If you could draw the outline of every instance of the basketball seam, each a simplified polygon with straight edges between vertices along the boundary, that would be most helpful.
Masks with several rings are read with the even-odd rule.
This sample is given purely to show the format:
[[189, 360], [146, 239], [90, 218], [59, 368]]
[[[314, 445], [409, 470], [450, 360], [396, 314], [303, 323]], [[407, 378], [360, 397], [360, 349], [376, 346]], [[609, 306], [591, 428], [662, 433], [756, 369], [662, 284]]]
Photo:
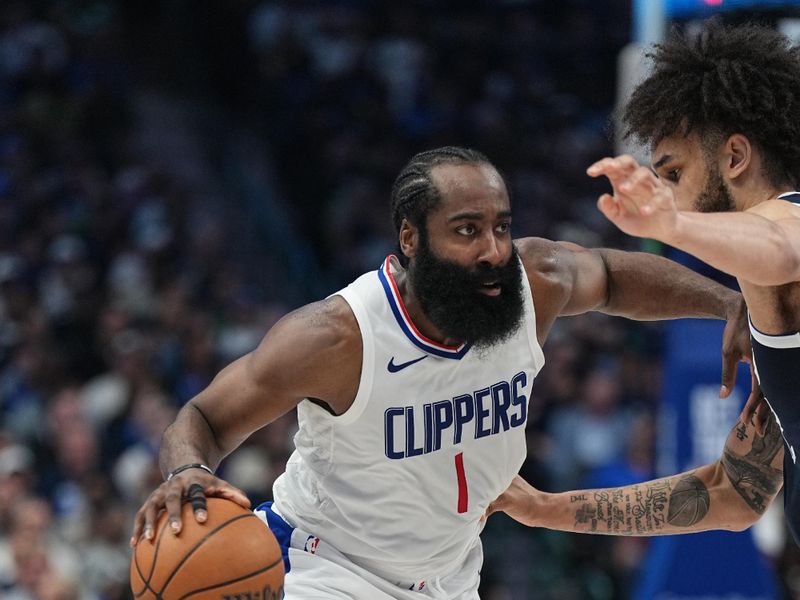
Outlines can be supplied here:
[[163, 527], [159, 533], [152, 558], [150, 572], [146, 579], [139, 564], [138, 555], [138, 545], [134, 552], [134, 564], [141, 579], [144, 584], [144, 588], [138, 593], [134, 593], [134, 597], [138, 598], [144, 594], [148, 590], [153, 592], [156, 596], [160, 596], [160, 593], [155, 591], [155, 589], [151, 587], [150, 582], [154, 573], [162, 539], [167, 527]]
[[238, 515], [220, 524], [198, 540], [192, 548], [187, 552], [186, 552], [181, 560], [175, 567], [162, 586], [160, 594], [163, 595], [169, 585], [179, 570], [183, 565], [210, 537], [229, 524], [243, 518], [258, 518], [252, 513]]
[[184, 600], [196, 594], [211, 590], [243, 580], [268, 571], [276, 566], [283, 561], [282, 556], [272, 563], [272, 564], [250, 573], [233, 579], [202, 588], [194, 590], [180, 597], [179, 600]]

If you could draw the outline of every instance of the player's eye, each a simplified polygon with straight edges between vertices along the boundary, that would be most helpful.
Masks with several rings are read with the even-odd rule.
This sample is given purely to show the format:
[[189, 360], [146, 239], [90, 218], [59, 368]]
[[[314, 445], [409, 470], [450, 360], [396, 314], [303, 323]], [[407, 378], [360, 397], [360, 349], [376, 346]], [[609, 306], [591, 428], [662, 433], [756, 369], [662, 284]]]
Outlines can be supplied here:
[[468, 236], [470, 235], [474, 235], [477, 231], [476, 227], [472, 224], [466, 224], [461, 226], [456, 230], [459, 234]]
[[507, 222], [499, 224], [496, 228], [496, 232], [500, 234], [504, 234], [509, 232], [511, 224], [508, 222]]
[[673, 183], [678, 183], [680, 178], [681, 170], [677, 168], [670, 170], [666, 172], [666, 176], [665, 178], [669, 181]]

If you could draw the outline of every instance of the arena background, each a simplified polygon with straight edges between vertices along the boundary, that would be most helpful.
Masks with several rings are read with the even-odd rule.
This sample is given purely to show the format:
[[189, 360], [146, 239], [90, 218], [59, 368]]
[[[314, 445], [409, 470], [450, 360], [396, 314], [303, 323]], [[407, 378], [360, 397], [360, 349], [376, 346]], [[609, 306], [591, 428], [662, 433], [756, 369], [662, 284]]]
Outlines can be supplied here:
[[[365, 1], [69, 1], [1, 0], [0, 5], [0, 597], [16, 600], [115, 600], [128, 598], [128, 542], [133, 512], [161, 479], [156, 463], [159, 437], [180, 406], [206, 385], [221, 367], [254, 347], [268, 328], [289, 309], [329, 294], [379, 263], [395, 244], [387, 207], [390, 182], [413, 152], [451, 143], [483, 150], [505, 173], [512, 189], [515, 236], [537, 235], [595, 246], [640, 247], [606, 223], [593, 204], [606, 185], [584, 176], [586, 165], [615, 150], [612, 111], [633, 76], [621, 51], [633, 41], [651, 41], [661, 27], [718, 12], [728, 21], [756, 18], [792, 32], [799, 9], [782, 2], [667, 1], [654, 17], [654, 2], [559, 0], [369, 2]], [[534, 386], [524, 476], [542, 489], [623, 484], [656, 474], [656, 431], [664, 381], [668, 379], [663, 326], [588, 315], [560, 321], [546, 347], [547, 365]], [[652, 542], [644, 539], [577, 536], [523, 528], [499, 515], [486, 526], [483, 599], [602, 600], [635, 596]], [[266, 499], [292, 448], [293, 414], [257, 433], [222, 466], [222, 474], [257, 502]], [[800, 554], [787, 537], [778, 507], [749, 536], [776, 583], [776, 597], [800, 597]]]

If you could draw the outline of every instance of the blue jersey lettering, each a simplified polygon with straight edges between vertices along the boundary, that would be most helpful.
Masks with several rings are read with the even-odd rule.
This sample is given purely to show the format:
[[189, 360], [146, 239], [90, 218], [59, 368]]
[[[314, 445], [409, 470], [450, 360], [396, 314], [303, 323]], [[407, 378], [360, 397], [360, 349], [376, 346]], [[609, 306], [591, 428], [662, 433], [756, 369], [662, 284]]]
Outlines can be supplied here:
[[423, 404], [421, 409], [410, 406], [388, 408], [384, 414], [385, 453], [388, 458], [394, 460], [424, 455], [442, 449], [444, 440], [450, 440], [448, 431], [452, 429], [452, 445], [457, 447], [462, 441], [465, 428], [470, 425], [474, 428], [474, 438], [478, 439], [492, 435], [496, 435], [524, 425], [527, 419], [528, 397], [524, 394], [529, 379], [523, 371], [513, 377], [510, 382], [500, 381], [488, 387], [443, 400]]

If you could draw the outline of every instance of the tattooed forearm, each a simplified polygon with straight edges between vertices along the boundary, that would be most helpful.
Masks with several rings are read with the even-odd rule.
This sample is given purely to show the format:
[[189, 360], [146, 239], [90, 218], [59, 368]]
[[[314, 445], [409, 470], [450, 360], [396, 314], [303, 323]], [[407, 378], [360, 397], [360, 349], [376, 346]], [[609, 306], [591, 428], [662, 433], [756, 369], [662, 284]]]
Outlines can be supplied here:
[[772, 497], [776, 494], [783, 482], [783, 476], [781, 471], [771, 466], [773, 460], [782, 447], [782, 439], [778, 425], [775, 421], [774, 416], [770, 415], [766, 424], [764, 437], [754, 435], [752, 446], [747, 454], [743, 456], [734, 452], [726, 446], [722, 459], [724, 469], [734, 488], [753, 511], [760, 515], [764, 513]]
[[[707, 488], [700, 479], [690, 473], [675, 482], [676, 478], [667, 479], [621, 488], [591, 492], [591, 500], [582, 501], [574, 513], [576, 527], [580, 530], [595, 533], [615, 535], [654, 535], [669, 526], [682, 528], [692, 526], [704, 518], [710, 508], [710, 498]], [[572, 502], [576, 502], [579, 496], [571, 496]]]
[[748, 438], [747, 431], [747, 426], [743, 423], [739, 422], [734, 429], [736, 433], [736, 436], [739, 441], [742, 441]]
[[[591, 499], [580, 503], [574, 514], [576, 525], [584, 525], [583, 530], [598, 533], [617, 535], [646, 535], [659, 531], [666, 523], [666, 511], [670, 489], [669, 479], [611, 490], [599, 490], [591, 493]], [[588, 498], [590, 494], [583, 494], [584, 498]]]

